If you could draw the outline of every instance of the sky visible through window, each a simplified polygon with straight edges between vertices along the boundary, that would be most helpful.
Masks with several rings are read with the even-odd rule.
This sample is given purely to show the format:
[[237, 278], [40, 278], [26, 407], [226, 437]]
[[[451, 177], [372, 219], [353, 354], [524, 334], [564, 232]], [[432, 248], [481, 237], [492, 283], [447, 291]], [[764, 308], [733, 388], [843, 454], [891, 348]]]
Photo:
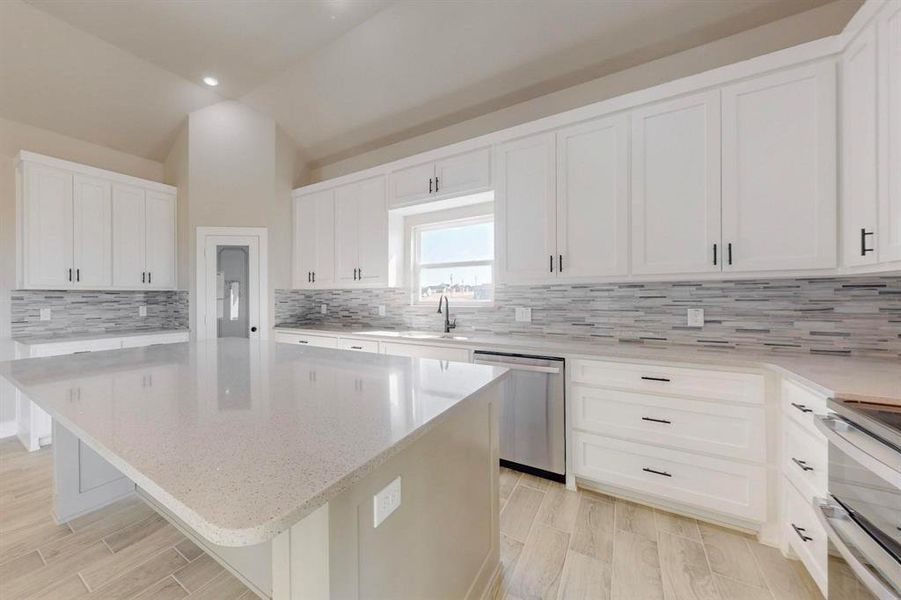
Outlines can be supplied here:
[[[482, 222], [451, 225], [441, 228], [425, 229], [420, 232], [419, 248], [420, 254], [418, 262], [422, 265], [433, 265], [421, 267], [419, 273], [420, 299], [446, 294], [453, 299], [475, 301], [490, 301], [492, 296], [492, 262], [494, 257], [494, 229], [492, 221]], [[439, 266], [443, 263], [465, 263], [474, 261], [485, 261], [489, 264], [475, 264], [447, 266]]]

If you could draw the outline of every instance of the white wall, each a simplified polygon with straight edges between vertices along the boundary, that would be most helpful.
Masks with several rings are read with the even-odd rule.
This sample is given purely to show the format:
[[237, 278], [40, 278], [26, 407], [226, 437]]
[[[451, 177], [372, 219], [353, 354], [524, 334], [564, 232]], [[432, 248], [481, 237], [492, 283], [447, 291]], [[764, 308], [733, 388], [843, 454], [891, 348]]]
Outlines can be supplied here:
[[[320, 164], [311, 164], [310, 182], [321, 181], [517, 125], [561, 112], [719, 67], [838, 33], [861, 5], [860, 0], [842, 0], [678, 53], [533, 99], [513, 104], [505, 108], [438, 129], [429, 130], [428, 125], [406, 132], [405, 139], [362, 147], [350, 156]], [[300, 180], [297, 184], [302, 185], [308, 182]]]

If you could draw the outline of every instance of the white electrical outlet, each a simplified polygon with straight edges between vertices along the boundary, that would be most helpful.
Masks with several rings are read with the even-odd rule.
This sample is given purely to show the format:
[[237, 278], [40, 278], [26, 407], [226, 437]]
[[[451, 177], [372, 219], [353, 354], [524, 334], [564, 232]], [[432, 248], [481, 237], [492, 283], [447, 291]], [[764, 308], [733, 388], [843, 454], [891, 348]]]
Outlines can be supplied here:
[[40, 311], [40, 321], [50, 321], [51, 319], [51, 309], [49, 308], [41, 308]]
[[373, 496], [373, 527], [376, 528], [401, 505], [401, 477], [397, 477], [383, 489]]
[[687, 326], [692, 327], [703, 327], [705, 322], [704, 317], [704, 309], [697, 308], [693, 309], [687, 309]]
[[386, 316], [386, 306], [384, 305], [378, 305], [377, 308], [377, 312], [378, 316], [382, 317]]
[[515, 307], [515, 320], [518, 322], [531, 322], [532, 318], [531, 314], [532, 310], [531, 308]]
[[321, 304], [320, 309], [321, 314], [327, 314], [328, 310], [328, 308], [327, 304]]
[[140, 305], [139, 308], [139, 317], [146, 317], [147, 315], [147, 309], [146, 305]]

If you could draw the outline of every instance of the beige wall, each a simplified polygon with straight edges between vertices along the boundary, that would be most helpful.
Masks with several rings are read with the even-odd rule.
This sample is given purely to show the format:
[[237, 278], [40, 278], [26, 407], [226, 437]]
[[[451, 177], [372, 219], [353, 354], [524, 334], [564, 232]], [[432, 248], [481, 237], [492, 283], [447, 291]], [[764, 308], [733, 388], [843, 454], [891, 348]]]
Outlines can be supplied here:
[[163, 164], [18, 122], [0, 119], [0, 337], [8, 337], [10, 324], [9, 305], [10, 290], [15, 288], [16, 243], [15, 182], [15, 157], [20, 150], [27, 150], [100, 168], [160, 182], [164, 180], [164, 169]]
[[386, 146], [374, 149], [343, 160], [323, 165], [311, 165], [311, 182], [321, 181], [457, 142], [655, 85], [838, 33], [862, 3], [858, 0], [841, 0], [704, 45], [524, 102]]

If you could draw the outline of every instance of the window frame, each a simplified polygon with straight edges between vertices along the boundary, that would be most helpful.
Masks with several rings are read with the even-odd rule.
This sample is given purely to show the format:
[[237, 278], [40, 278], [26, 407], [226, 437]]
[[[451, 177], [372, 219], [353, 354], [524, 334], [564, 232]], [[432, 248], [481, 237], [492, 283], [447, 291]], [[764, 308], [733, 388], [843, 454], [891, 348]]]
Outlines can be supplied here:
[[471, 224], [490, 223], [493, 227], [495, 220], [494, 211], [472, 215], [455, 217], [445, 214], [435, 214], [433, 218], [414, 223], [409, 226], [411, 256], [410, 265], [410, 280], [411, 304], [418, 305], [430, 303], [434, 300], [421, 298], [420, 272], [424, 268], [447, 268], [477, 266], [491, 266], [491, 295], [489, 300], [474, 300], [454, 299], [454, 305], [458, 307], [472, 308], [493, 307], [495, 300], [496, 272], [496, 250], [490, 260], [484, 259], [480, 260], [420, 263], [421, 236], [422, 232], [431, 230], [446, 229]]

